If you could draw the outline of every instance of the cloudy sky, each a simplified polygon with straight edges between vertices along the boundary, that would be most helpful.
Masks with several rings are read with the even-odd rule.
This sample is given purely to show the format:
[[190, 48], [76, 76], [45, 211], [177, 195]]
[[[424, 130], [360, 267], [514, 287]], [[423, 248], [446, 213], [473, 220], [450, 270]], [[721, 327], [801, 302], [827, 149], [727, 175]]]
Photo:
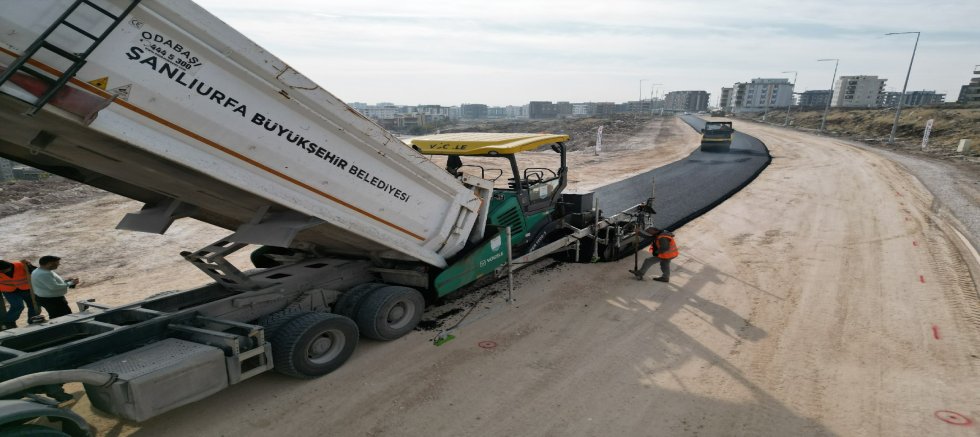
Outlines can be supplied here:
[[716, 102], [720, 87], [758, 77], [794, 77], [788, 70], [798, 70], [798, 91], [829, 88], [834, 62], [816, 62], [821, 58], [840, 58], [839, 74], [887, 77], [886, 89], [901, 90], [916, 35], [882, 36], [886, 32], [922, 31], [908, 90], [928, 89], [947, 93], [947, 100], [955, 100], [960, 86], [968, 82], [980, 60], [980, 0], [931, 1], [883, 0], [756, 0], [752, 1], [574, 0], [420, 0], [397, 2], [370, 0], [197, 0], [199, 4], [347, 102], [457, 105], [461, 103], [483, 103], [497, 106], [526, 104], [529, 100], [604, 101], [623, 102], [666, 90], [707, 90]]

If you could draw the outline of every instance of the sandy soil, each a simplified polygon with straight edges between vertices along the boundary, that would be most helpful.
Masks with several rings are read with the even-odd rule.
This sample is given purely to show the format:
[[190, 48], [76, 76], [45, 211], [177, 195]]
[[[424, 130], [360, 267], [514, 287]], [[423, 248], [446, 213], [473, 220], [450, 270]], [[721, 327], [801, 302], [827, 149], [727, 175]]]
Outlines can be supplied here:
[[0, 218], [6, 217], [29, 211], [36, 212], [73, 204], [92, 198], [102, 196], [105, 192], [96, 188], [80, 184], [67, 179], [56, 176], [52, 176], [41, 180], [33, 181], [16, 180], [0, 183]]
[[517, 304], [509, 308], [498, 294], [481, 303], [454, 340], [437, 348], [430, 343], [432, 332], [417, 332], [387, 344], [364, 341], [349, 363], [327, 377], [307, 382], [266, 373], [202, 401], [135, 426], [101, 416], [82, 399], [74, 408], [100, 425], [103, 435], [355, 435], [378, 436], [429, 435], [751, 435], [958, 436], [977, 435], [977, 425], [956, 425], [961, 417], [980, 421], [980, 306], [977, 280], [969, 275], [968, 262], [951, 239], [947, 225], [929, 209], [933, 198], [914, 178], [880, 155], [820, 138], [774, 128], [743, 125], [738, 128], [765, 141], [775, 160], [752, 184], [715, 209], [676, 232], [681, 249], [670, 284], [631, 279], [632, 259], [612, 264], [537, 266], [518, 273]]

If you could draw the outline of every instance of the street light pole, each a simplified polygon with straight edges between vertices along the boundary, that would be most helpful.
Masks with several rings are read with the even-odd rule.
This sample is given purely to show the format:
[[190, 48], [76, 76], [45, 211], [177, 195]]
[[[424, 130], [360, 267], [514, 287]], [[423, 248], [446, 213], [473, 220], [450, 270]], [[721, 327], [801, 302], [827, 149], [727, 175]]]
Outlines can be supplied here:
[[[793, 103], [793, 91], [791, 91], [790, 96], [790, 100], [787, 107], [786, 119], [783, 126], [788, 126], [789, 119], [790, 115], [790, 110]], [[794, 73], [793, 87], [792, 87], [795, 92], [795, 85], [797, 82], [797, 77], [798, 71], [784, 71], [781, 73], [790, 73], [790, 72]]]
[[657, 83], [653, 83], [652, 85], [651, 83], [651, 95], [650, 99], [651, 105], [651, 118], [654, 114], [654, 109], [653, 105], [654, 99], [654, 93], [656, 89], [656, 86], [659, 86], [664, 84]]
[[639, 82], [639, 94], [638, 107], [637, 112], [638, 114], [642, 112], [642, 96], [643, 98], [642, 83], [645, 81], [649, 81], [652, 79], [640, 79]]
[[766, 104], [764, 110], [764, 114], [762, 120], [764, 122], [765, 122], [767, 117], [769, 106], [771, 98], [771, 90], [772, 84], [767, 84], [766, 88]]
[[651, 110], [651, 117], [655, 116], [654, 115], [654, 90], [655, 89], [651, 88], [650, 94]]
[[890, 144], [894, 143], [901, 112], [903, 102], [911, 70], [913, 64], [918, 42], [920, 36], [920, 32], [894, 32], [892, 33], [885, 33], [886, 36], [892, 35], [911, 34], [916, 34], [916, 39], [905, 80], [902, 91], [902, 93], [897, 104], [896, 114], [891, 131], [888, 142]]
[[660, 112], [660, 116], [663, 116], [666, 104], [666, 94], [668, 93], [665, 89], [663, 90], [658, 90], [659, 94], [659, 91], [663, 91], [663, 95], [662, 99], [663, 103], [661, 106]]
[[836, 80], [836, 72], [838, 68], [839, 63], [839, 59], [833, 58], [828, 59], [820, 59], [817, 61], [835, 61], [835, 67], [834, 72], [832, 76], [831, 89], [831, 96], [827, 100], [820, 127], [820, 132], [823, 132], [825, 126], [826, 120], [830, 105], [832, 100], [833, 94], [834, 81]]

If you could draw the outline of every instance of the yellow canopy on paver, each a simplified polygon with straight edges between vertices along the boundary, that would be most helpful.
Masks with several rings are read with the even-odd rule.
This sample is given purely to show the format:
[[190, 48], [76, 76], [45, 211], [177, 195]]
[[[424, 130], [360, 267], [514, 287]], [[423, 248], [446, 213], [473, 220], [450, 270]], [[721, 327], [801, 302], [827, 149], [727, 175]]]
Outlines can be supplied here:
[[571, 138], [566, 135], [522, 133], [447, 133], [417, 137], [411, 140], [413, 147], [421, 153], [432, 155], [504, 155], [533, 150], [544, 145], [567, 141]]

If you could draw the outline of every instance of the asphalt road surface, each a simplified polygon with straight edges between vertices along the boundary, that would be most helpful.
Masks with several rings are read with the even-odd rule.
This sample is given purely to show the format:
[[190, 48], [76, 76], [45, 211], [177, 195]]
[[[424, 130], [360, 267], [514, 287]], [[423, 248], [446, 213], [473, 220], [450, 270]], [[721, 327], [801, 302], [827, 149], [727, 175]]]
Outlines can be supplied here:
[[[730, 152], [704, 152], [697, 150], [684, 159], [630, 178], [597, 189], [596, 194], [600, 209], [608, 214], [624, 210], [650, 197], [652, 181], [655, 181], [655, 195], [654, 208], [657, 213], [653, 225], [659, 228], [673, 230], [701, 215], [722, 202], [752, 181], [770, 162], [771, 158], [765, 145], [756, 138], [736, 131]], [[694, 116], [680, 116], [697, 131], [704, 126], [704, 120]]]

